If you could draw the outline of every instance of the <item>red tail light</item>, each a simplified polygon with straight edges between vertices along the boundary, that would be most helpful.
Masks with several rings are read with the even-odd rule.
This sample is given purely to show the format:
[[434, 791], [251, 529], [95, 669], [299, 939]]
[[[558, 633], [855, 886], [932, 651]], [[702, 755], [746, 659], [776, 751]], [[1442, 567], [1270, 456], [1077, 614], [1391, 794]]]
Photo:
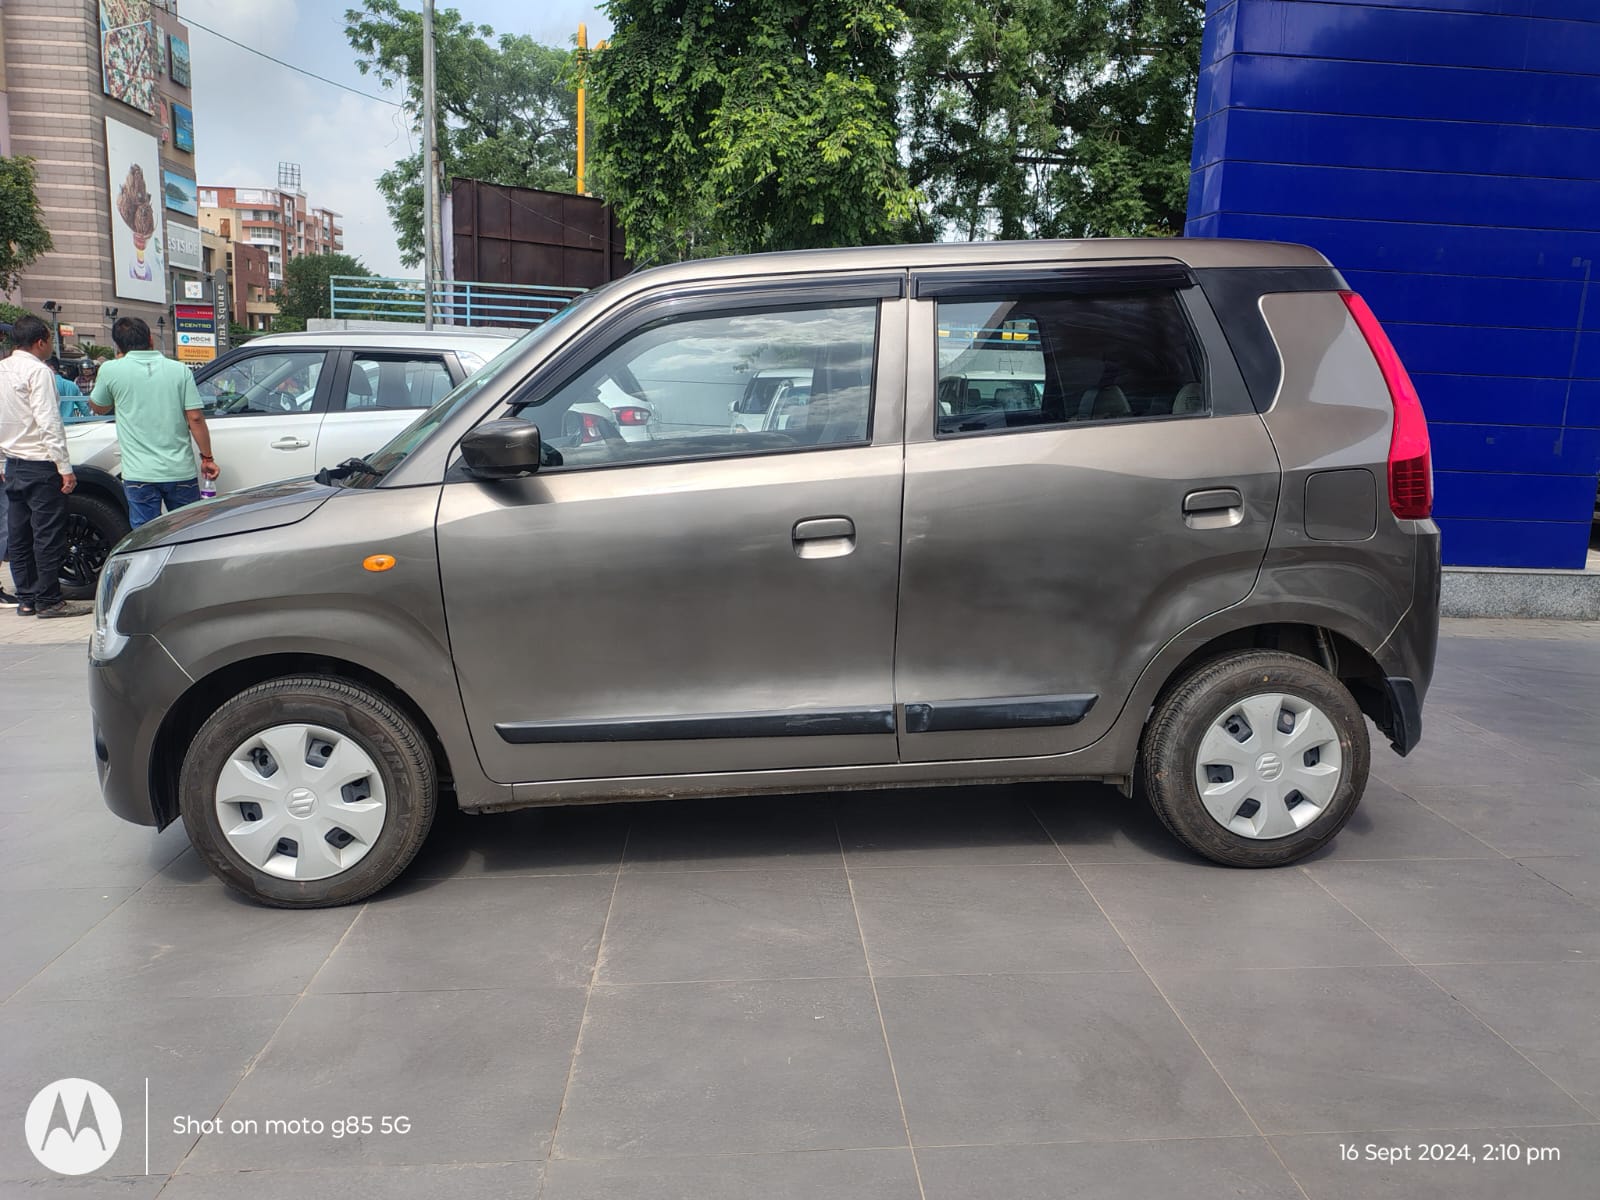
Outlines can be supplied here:
[[648, 424], [651, 414], [651, 410], [641, 407], [633, 406], [615, 406], [611, 409], [620, 425], [631, 426], [643, 426]]
[[1394, 410], [1394, 420], [1388, 459], [1389, 503], [1394, 516], [1404, 519], [1425, 519], [1431, 514], [1432, 498], [1431, 452], [1426, 422], [1418, 394], [1403, 364], [1378, 320], [1360, 295], [1352, 292], [1341, 292], [1341, 296], [1374, 355], [1389, 391]]
[[586, 444], [603, 440], [604, 435], [600, 421], [594, 415], [587, 413], [581, 413], [582, 426], [581, 443]]

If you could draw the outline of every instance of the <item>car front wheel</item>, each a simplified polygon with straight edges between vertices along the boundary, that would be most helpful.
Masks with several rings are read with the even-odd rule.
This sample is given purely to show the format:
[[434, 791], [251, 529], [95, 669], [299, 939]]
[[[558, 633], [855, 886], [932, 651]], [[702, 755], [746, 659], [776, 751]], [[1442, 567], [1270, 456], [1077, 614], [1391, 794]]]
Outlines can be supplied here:
[[1173, 687], [1157, 706], [1141, 747], [1141, 779], [1153, 808], [1168, 829], [1189, 848], [1214, 861], [1235, 866], [1263, 867], [1290, 864], [1327, 843], [1354, 813], [1368, 780], [1370, 749], [1365, 720], [1345, 685], [1315, 662], [1276, 651], [1242, 651], [1203, 663]]
[[262, 903], [282, 907], [323, 907], [355, 902], [387, 886], [410, 862], [426, 839], [436, 807], [437, 771], [427, 741], [411, 718], [383, 697], [353, 683], [329, 677], [307, 676], [269, 681], [246, 690], [222, 705], [197, 733], [186, 756], [180, 779], [180, 806], [186, 830], [198, 854], [225, 884]]
[[75, 492], [67, 497], [66, 543], [60, 573], [62, 593], [66, 599], [85, 600], [94, 598], [99, 575], [113, 548], [132, 529], [127, 514], [118, 506], [97, 496]]

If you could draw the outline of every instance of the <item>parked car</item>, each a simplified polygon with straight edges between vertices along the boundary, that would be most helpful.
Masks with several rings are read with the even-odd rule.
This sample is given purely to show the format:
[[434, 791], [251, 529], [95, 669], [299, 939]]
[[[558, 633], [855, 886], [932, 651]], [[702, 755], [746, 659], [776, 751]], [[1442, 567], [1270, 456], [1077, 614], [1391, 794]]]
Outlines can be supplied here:
[[[302, 475], [381, 447], [457, 384], [515, 340], [503, 332], [403, 329], [392, 332], [321, 332], [267, 335], [253, 340], [197, 370], [196, 381], [204, 402], [215, 456], [223, 471], [216, 483], [220, 494]], [[90, 598], [106, 556], [129, 528], [114, 417], [105, 417], [67, 425], [68, 447], [78, 475], [78, 488], [68, 499], [68, 546], [62, 570], [63, 592], [71, 598]]]
[[808, 393], [812, 374], [811, 367], [790, 367], [760, 368], [751, 373], [741, 395], [728, 406], [732, 416], [731, 431], [761, 431], [767, 428], [777, 399], [781, 393], [793, 396], [795, 389], [804, 388]]
[[[1324, 258], [1304, 246], [1179, 239], [846, 249], [691, 262], [640, 272], [583, 296], [424, 414], [364, 464], [174, 512], [137, 531], [108, 563], [97, 597], [90, 667], [96, 765], [111, 810], [157, 828], [181, 818], [199, 855], [226, 884], [269, 905], [345, 904], [378, 891], [405, 869], [444, 802], [472, 812], [661, 796], [741, 795], [1008, 780], [1099, 780], [1146, 797], [1178, 840], [1215, 862], [1256, 868], [1292, 863], [1328, 843], [1356, 809], [1369, 776], [1369, 719], [1400, 755], [1416, 746], [1436, 649], [1440, 578], [1428, 434], [1416, 393], [1378, 321]], [[980, 429], [941, 409], [938, 383], [947, 364], [979, 347], [1041, 386]], [[545, 438], [605, 380], [632, 379], [653, 410], [650, 440]], [[706, 433], [759, 369], [809, 364], [809, 397], [782, 427]]]

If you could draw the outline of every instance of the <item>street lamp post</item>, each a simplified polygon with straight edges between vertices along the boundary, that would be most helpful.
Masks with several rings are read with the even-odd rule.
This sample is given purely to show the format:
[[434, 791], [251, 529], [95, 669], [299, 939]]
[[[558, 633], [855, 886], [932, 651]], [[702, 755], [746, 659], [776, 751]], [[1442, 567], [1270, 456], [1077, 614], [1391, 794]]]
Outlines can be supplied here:
[[424, 245], [424, 323], [427, 330], [434, 328], [435, 312], [434, 300], [436, 240], [438, 236], [436, 221], [439, 202], [436, 158], [434, 0], [423, 0], [423, 103], [425, 184]]

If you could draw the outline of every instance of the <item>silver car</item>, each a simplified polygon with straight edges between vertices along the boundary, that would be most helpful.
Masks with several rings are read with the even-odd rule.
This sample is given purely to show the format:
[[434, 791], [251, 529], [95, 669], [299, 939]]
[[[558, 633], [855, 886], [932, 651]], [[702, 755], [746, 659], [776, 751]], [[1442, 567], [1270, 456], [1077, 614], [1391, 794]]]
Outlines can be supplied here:
[[[1376, 319], [1324, 258], [1301, 246], [1183, 239], [977, 244], [820, 251], [684, 263], [640, 273], [585, 295], [446, 396], [367, 462], [169, 514], [121, 543], [100, 580], [91, 658], [95, 753], [107, 804], [124, 819], [161, 827], [181, 817], [200, 856], [229, 886], [270, 905], [344, 904], [378, 891], [406, 869], [442, 803], [470, 812], [648, 797], [761, 794], [1006, 780], [1101, 780], [1147, 798], [1177, 839], [1220, 864], [1289, 864], [1327, 843], [1353, 814], [1368, 779], [1370, 722], [1400, 755], [1416, 745], [1436, 648], [1440, 574], [1427, 429], [1412, 385]], [[780, 427], [728, 429], [728, 412], [762, 371], [807, 369], [811, 390]], [[611, 382], [650, 407], [648, 440], [572, 436], [565, 416]]]

